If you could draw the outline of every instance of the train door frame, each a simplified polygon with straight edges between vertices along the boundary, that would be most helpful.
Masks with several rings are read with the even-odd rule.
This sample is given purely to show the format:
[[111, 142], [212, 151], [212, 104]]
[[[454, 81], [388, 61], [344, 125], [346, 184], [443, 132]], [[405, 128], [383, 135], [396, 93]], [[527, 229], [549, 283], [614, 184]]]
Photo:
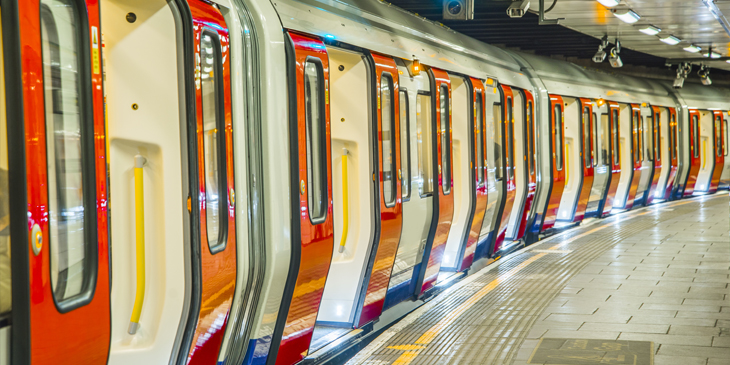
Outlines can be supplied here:
[[525, 235], [529, 221], [535, 216], [535, 199], [537, 187], [538, 160], [537, 155], [537, 133], [535, 113], [535, 102], [533, 94], [529, 91], [523, 89], [522, 92], [525, 100], [525, 104], [524, 118], [526, 127], [525, 131], [526, 147], [527, 153], [525, 157], [526, 163], [527, 191], [522, 210], [522, 216], [516, 239], [522, 239]]
[[626, 198], [626, 202], [624, 205], [624, 210], [629, 210], [633, 208], [636, 202], [636, 197], [642, 173], [643, 156], [643, 145], [642, 143], [643, 127], [640, 104], [632, 103], [630, 105], [630, 126], [632, 135], [631, 142], [631, 147], [633, 168]]
[[[111, 338], [108, 218], [107, 154], [104, 120], [99, 6], [97, 1], [72, 1], [69, 15], [78, 27], [73, 30], [76, 45], [79, 94], [75, 95], [80, 101], [78, 131], [81, 137], [78, 147], [82, 170], [78, 179], [87, 188], [77, 203], [85, 207], [86, 217], [81, 223], [84, 227], [82, 249], [88, 261], [83, 264], [83, 271], [91, 274], [83, 278], [77, 293], [65, 297], [68, 286], [54, 283], [69, 267], [52, 274], [53, 262], [50, 257], [55, 243], [51, 234], [53, 211], [49, 180], [52, 176], [47, 150], [46, 90], [43, 77], [28, 77], [28, 75], [43, 75], [44, 70], [42, 25], [55, 26], [55, 14], [47, 7], [49, 17], [43, 18], [41, 1], [3, 2], [3, 26], [4, 70], [21, 70], [5, 73], [6, 113], [13, 122], [8, 124], [8, 190], [16, 193], [9, 196], [9, 216], [12, 279], [11, 344], [10, 362], [14, 364], [60, 364], [86, 362], [105, 362], [108, 357]], [[55, 111], [56, 96], [64, 98], [60, 85], [53, 94], [54, 115], [62, 114]], [[86, 351], [69, 352], [68, 348], [82, 348]]]
[[[499, 208], [495, 226], [494, 239], [488, 255], [494, 256], [502, 247], [504, 242], [509, 218], [515, 199], [515, 189], [514, 174], [510, 169], [514, 160], [513, 137], [513, 132], [514, 100], [512, 88], [504, 84], [500, 84], [501, 98], [502, 107], [501, 110], [501, 120], [496, 123], [499, 127], [500, 133], [501, 144], [499, 152], [502, 156], [501, 161], [501, 166], [497, 167], [500, 174], [498, 174], [497, 186], [501, 188]], [[508, 158], [512, 156], [512, 161]]]
[[[291, 180], [290, 185], [292, 221], [292, 246], [290, 266], [278, 316], [274, 330], [267, 364], [274, 365], [292, 364], [301, 360], [308, 351], [316, 320], [316, 316], [324, 290], [325, 283], [330, 264], [334, 241], [332, 209], [330, 121], [328, 93], [329, 85], [329, 62], [325, 45], [320, 38], [289, 30], [286, 34], [286, 47], [288, 63], [288, 88], [289, 96], [290, 148]], [[304, 81], [305, 65], [308, 61], [312, 63], [317, 75], [319, 90], [319, 112], [323, 125], [325, 142], [323, 155], [317, 156], [326, 161], [319, 173], [320, 184], [324, 181], [326, 187], [318, 192], [327, 196], [315, 222], [310, 219], [308, 171], [307, 122], [305, 107], [301, 101], [305, 98]], [[296, 297], [294, 293], [297, 288], [305, 288], [309, 295]], [[287, 328], [295, 324], [299, 327], [287, 332]], [[297, 307], [299, 312], [288, 310]], [[307, 212], [298, 214], [293, 212]]]
[[[399, 95], [399, 76], [396, 63], [393, 57], [370, 51], [371, 76], [370, 85], [374, 85], [373, 92], [372, 112], [375, 116], [372, 120], [372, 133], [378, 138], [373, 138], [373, 160], [378, 162], [372, 166], [376, 170], [372, 176], [378, 176], [376, 211], [376, 240], [371, 248], [371, 253], [366, 265], [366, 273], [361, 284], [360, 297], [356, 306], [354, 322], [355, 328], [359, 328], [379, 317], [382, 312], [392, 269], [400, 240], [403, 219], [402, 214], [402, 177], [400, 148]], [[385, 160], [384, 153], [382, 111], [382, 83], [385, 78], [390, 78], [391, 104], [391, 146], [392, 170], [391, 175], [393, 200], [389, 203], [385, 198], [386, 191], [385, 187], [386, 179], [384, 169]]]
[[[594, 140], [593, 135], [594, 131], [593, 126], [594, 120], [594, 115], [593, 111], [594, 105], [590, 99], [584, 98], [579, 98], [580, 103], [581, 127], [581, 151], [583, 176], [573, 218], [573, 222], [578, 222], [584, 219], [586, 210], [594, 180], [594, 164], [595, 158], [594, 153], [595, 147], [593, 144]], [[589, 109], [587, 113], [588, 117], [587, 124], [585, 118], [585, 109]], [[584, 150], [587, 146], [591, 151]], [[584, 140], [588, 136], [589, 142]], [[586, 126], [588, 129], [588, 134], [585, 130]], [[590, 158], [588, 156], [590, 151]]]
[[723, 155], [724, 165], [719, 184], [717, 189], [726, 189], [730, 188], [730, 156], [728, 156], [728, 153], [730, 146], [727, 145], [730, 143], [730, 129], [728, 125], [730, 111], [725, 110], [723, 117]]
[[[437, 184], [434, 184], [434, 190], [438, 190], [433, 199], [433, 213], [429, 239], [424, 250], [424, 258], [420, 270], [414, 295], [419, 297], [434, 287], [437, 279], [453, 215], [453, 201], [454, 197], [451, 193], [453, 189], [453, 155], [451, 151], [452, 140], [451, 133], [445, 138], [442, 134], [442, 116], [444, 112], [440, 103], [442, 88], [446, 89], [449, 95], [444, 100], [448, 105], [448, 113], [449, 119], [448, 123], [449, 131], [451, 124], [451, 83], [447, 72], [437, 68], [429, 67], [428, 72], [430, 77], [432, 101], [432, 146], [434, 146], [433, 171], [437, 173]], [[442, 147], [442, 140], [448, 142], [449, 154], [444, 160]], [[444, 162], [448, 163], [448, 167], [442, 171], [442, 166]], [[443, 174], [447, 173], [445, 180]]]
[[[517, 88], [512, 88], [513, 99], [512, 138], [513, 144], [512, 151], [514, 162], [513, 178], [515, 187], [515, 194], [513, 206], [509, 213], [507, 227], [505, 234], [505, 240], [512, 241], [517, 241], [522, 237], [518, 234], [523, 227], [523, 218], [527, 213], [525, 206], [527, 202], [529, 191], [529, 181], [527, 155], [526, 150], [528, 146], [527, 121], [527, 100], [523, 89]], [[520, 144], [522, 147], [522, 151], [517, 151]]]
[[665, 183], [663, 184], [664, 188], [662, 200], [672, 200], [673, 196], [672, 191], [677, 184], [679, 167], [679, 138], [678, 129], [679, 125], [677, 119], [678, 116], [675, 107], [668, 107], [669, 113], [668, 134], [669, 138], [668, 139], [667, 146], [669, 154], [669, 162], [670, 160], [669, 173]]
[[648, 206], [653, 202], [660, 178], [663, 165], [661, 135], [662, 122], [663, 120], [662, 116], [663, 114], [662, 109], [666, 110], [666, 107], [651, 105], [652, 121], [652, 139], [653, 167], [651, 170], [650, 184], [649, 185], [644, 193], [644, 205]]
[[724, 167], [724, 145], [725, 141], [724, 134], [725, 136], [724, 127], [724, 113], [720, 110], [713, 110], [713, 121], [712, 132], [714, 164], [713, 170], [710, 181], [708, 191], [709, 194], [713, 194], [717, 192]]
[[469, 268], [474, 261], [476, 249], [480, 236], [480, 232], [486, 212], [488, 196], [487, 161], [486, 134], [486, 91], [482, 80], [471, 77], [467, 79], [471, 89], [471, 101], [473, 108], [471, 133], [472, 137], [471, 160], [473, 165], [471, 179], [473, 188], [472, 195], [473, 204], [471, 218], [464, 249], [460, 251], [460, 256], [457, 260], [457, 271], [463, 271]]
[[606, 102], [609, 112], [609, 152], [608, 157], [611, 162], [611, 171], [605, 196], [603, 200], [603, 206], [598, 208], [603, 218], [610, 215], [620, 179], [621, 170], [620, 131], [620, 114], [618, 102], [608, 101]]
[[700, 141], [699, 142], [701, 128], [699, 118], [700, 120], [699, 109], [688, 109], [688, 119], [687, 128], [689, 132], [687, 134], [689, 138], [688, 143], [689, 148], [687, 149], [689, 158], [689, 164], [685, 181], [681, 184], [683, 187], [683, 197], [693, 196], [695, 184], [697, 182], [698, 174], [701, 162], [701, 156], [699, 151]]
[[[551, 162], [552, 176], [552, 181], [548, 201], [545, 212], [541, 231], [544, 232], [553, 228], [557, 221], [559, 208], [565, 184], [564, 147], [565, 146], [563, 128], [564, 130], [564, 103], [562, 97], [558, 95], [549, 94], [550, 105], [550, 109], [549, 113], [551, 126], [550, 149], [552, 156]], [[556, 144], [559, 139], [560, 145], [558, 149]], [[560, 118], [558, 118], [557, 111], [560, 110]], [[560, 126], [556, 126], [559, 120]], [[557, 131], [561, 131], [558, 137]]]

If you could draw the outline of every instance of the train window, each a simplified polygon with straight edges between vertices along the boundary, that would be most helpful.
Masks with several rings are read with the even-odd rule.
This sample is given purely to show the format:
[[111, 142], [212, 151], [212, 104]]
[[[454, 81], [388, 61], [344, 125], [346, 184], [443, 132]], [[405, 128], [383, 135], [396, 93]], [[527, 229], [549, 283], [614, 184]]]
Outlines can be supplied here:
[[619, 130], [619, 114], [618, 109], [612, 109], [612, 132], [613, 140], [612, 147], [613, 165], [620, 165]]
[[556, 170], [563, 170], [563, 122], [562, 109], [560, 104], [556, 104], [554, 108], [555, 128], [555, 133], [554, 137], [555, 139], [554, 154], [555, 158]]
[[592, 126], [593, 134], [592, 141], [593, 139], [592, 153], [591, 155], [593, 159], [593, 166], [597, 166], [600, 158], [598, 155], [599, 147], [598, 120], [597, 115], [594, 111], [593, 115], [593, 119]]
[[672, 160], [676, 158], [675, 152], [676, 148], [675, 127], [675, 116], [674, 114], [670, 114], [669, 131], [669, 139], [668, 144], [669, 156]]
[[84, 212], [92, 212], [94, 207], [83, 202], [88, 199], [89, 189], [84, 189], [84, 184], [89, 182], [90, 172], [87, 167], [92, 162], [86, 161], [82, 152], [90, 137], [92, 121], [84, 112], [87, 98], [82, 94], [82, 90], [91, 90], [87, 80], [82, 80], [83, 69], [81, 61], [84, 54], [79, 41], [82, 30], [76, 26], [79, 22], [77, 2], [69, 0], [43, 0], [41, 7], [41, 32], [47, 149], [49, 229], [50, 233], [50, 264], [52, 292], [59, 305], [88, 290], [93, 275], [92, 236], [89, 225], [91, 218]]
[[583, 153], [585, 165], [587, 167], [591, 167], [592, 163], [591, 158], [592, 154], [591, 143], [591, 128], [590, 124], [591, 112], [589, 107], [585, 107], [583, 111], [582, 121], [583, 139]]
[[724, 155], [727, 156], [728, 156], [728, 143], [730, 142], [728, 137], [730, 133], [728, 130], [728, 122], [726, 119], [724, 122], [724, 142], [723, 147]]
[[381, 158], [382, 167], [383, 195], [385, 206], [390, 207], [395, 205], [397, 189], [396, 167], [394, 141], [395, 123], [394, 106], [393, 83], [392, 77], [388, 74], [382, 74], [380, 82], [380, 103], [381, 125], [380, 138], [382, 151]]
[[305, 127], [307, 152], [308, 206], [310, 219], [313, 224], [318, 224], [325, 220], [327, 209], [327, 166], [325, 116], [323, 72], [321, 61], [315, 58], [311, 58], [305, 63], [304, 72], [305, 112], [306, 129]]
[[644, 161], [653, 161], [653, 137], [652, 133], [654, 128], [654, 118], [653, 113], [644, 118], [644, 122], [642, 128], [642, 143], [644, 147]]
[[478, 187], [480, 188], [484, 186], [484, 176], [485, 172], [484, 165], [485, 160], [484, 155], [484, 139], [482, 133], [484, 123], [483, 108], [483, 96], [481, 92], [477, 92], [475, 100], [475, 119], [476, 157], [476, 171]]
[[691, 144], [692, 142], [693, 157], [698, 159], [699, 155], [699, 130], [698, 115], [694, 114], [691, 119], [691, 124], [692, 122], [691, 129], [692, 129], [691, 133], [692, 139]]
[[527, 103], [526, 114], [526, 124], [528, 127], [528, 147], [527, 145], [528, 159], [527, 157], [528, 162], [529, 174], [532, 175], [535, 173], [536, 161], [535, 148], [534, 144], [535, 139], [534, 136], [535, 132], [533, 116], [533, 105], [532, 101]]
[[439, 127], [441, 135], [441, 160], [442, 192], [445, 194], [449, 194], [451, 190], [451, 160], [450, 115], [450, 111], [448, 87], [445, 84], [440, 87], [439, 97], [440, 123]]
[[203, 142], [206, 202], [206, 226], [208, 245], [211, 252], [218, 252], [224, 249], [226, 244], [227, 200], [225, 153], [225, 128], [224, 107], [222, 94], [222, 62], [220, 41], [217, 33], [205, 30], [201, 38], [201, 55], [200, 59], [202, 104], [203, 126]]
[[600, 145], [597, 149], [597, 151], [600, 151], [595, 158], [599, 161], [598, 165], [603, 166], [609, 164], [610, 162], [608, 158], [608, 148], [610, 145], [610, 139], [611, 137], [609, 131], [610, 131], [609, 116], [607, 113], [602, 113], [600, 121], [601, 125], [600, 136], [599, 140]]
[[504, 175], [504, 168], [502, 160], [502, 145], [503, 141], [502, 137], [504, 125], [503, 121], [501, 104], [493, 104], [493, 124], [495, 128], [494, 131], [494, 155], [496, 175], [496, 180], [501, 180]]
[[723, 155], [722, 146], [722, 140], [723, 142], [722, 133], [722, 117], [718, 115], [715, 119], [715, 147], [716, 151], [715, 153], [718, 157]]
[[[11, 279], [10, 254], [9, 204], [8, 175], [8, 154], [7, 131], [7, 121], [3, 103], [3, 107], [0, 111], [0, 323], [2, 323], [2, 318], [11, 311], [12, 307]], [[2, 54], [2, 45], [0, 45], [0, 54]], [[0, 66], [0, 73], [4, 71]], [[0, 95], [5, 94], [1, 90]], [[0, 324], [0, 327], [4, 326]]]
[[641, 125], [642, 123], [639, 117], [639, 113], [635, 111], [632, 115], [633, 143], [634, 149], [633, 153], [635, 162], [639, 162], [642, 161], [642, 155], [643, 157], [642, 151], [641, 136], [642, 132]]
[[417, 96], [416, 105], [417, 116], [416, 121], [417, 134], [418, 168], [419, 176], [418, 180], [420, 197], [433, 192], [433, 170], [432, 159], [433, 153], [431, 129], [432, 118], [431, 107], [431, 97], [429, 93], [419, 92]]
[[507, 168], [507, 176], [508, 180], [512, 180], [515, 173], [514, 150], [515, 139], [514, 135], [513, 102], [509, 97], [506, 104], [507, 109], [507, 117], [505, 122], [507, 127], [506, 131], [506, 141], [505, 145], [507, 148], [507, 154], [506, 158]]
[[654, 150], [655, 160], [660, 162], [661, 158], [661, 114], [656, 112], [655, 117], [655, 125], [653, 129], [654, 131], [654, 139], [655, 143]]
[[410, 198], [411, 190], [410, 152], [409, 113], [409, 103], [407, 91], [402, 88], [399, 91], [399, 112], [400, 138], [401, 166], [402, 176], [401, 181], [402, 197], [406, 200]]

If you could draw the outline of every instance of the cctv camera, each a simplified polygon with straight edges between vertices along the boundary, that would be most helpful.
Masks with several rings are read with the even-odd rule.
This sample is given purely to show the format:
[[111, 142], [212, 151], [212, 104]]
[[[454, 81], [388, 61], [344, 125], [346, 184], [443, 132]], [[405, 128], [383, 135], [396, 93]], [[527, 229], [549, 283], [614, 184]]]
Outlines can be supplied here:
[[507, 15], [512, 18], [522, 18], [529, 8], [530, 2], [525, 0], [521, 0], [519, 1], [513, 1], [510, 5], [507, 10]]
[[685, 78], [681, 77], [677, 77], [674, 82], [672, 86], [676, 89], [680, 89], [684, 86], [683, 85]]
[[610, 54], [609, 61], [612, 67], [617, 68], [623, 67], [623, 63], [620, 57], [616, 48], [615, 48], [611, 50]]
[[607, 54], [605, 51], [601, 50], [600, 50], [592, 57], [593, 62], [598, 63], [602, 63], [605, 59]]

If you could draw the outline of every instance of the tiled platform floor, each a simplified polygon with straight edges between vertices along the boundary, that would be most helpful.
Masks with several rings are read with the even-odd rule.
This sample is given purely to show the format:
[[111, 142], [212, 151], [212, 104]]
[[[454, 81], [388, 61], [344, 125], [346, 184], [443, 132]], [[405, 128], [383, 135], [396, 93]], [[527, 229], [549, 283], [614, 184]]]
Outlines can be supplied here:
[[[351, 360], [348, 364], [526, 364], [541, 338], [653, 341], [655, 364], [681, 364], [730, 365], [730, 199], [726, 192], [716, 195], [658, 205], [587, 224], [505, 258], [469, 276], [432, 300], [389, 329]], [[586, 364], [611, 362], [586, 361]]]

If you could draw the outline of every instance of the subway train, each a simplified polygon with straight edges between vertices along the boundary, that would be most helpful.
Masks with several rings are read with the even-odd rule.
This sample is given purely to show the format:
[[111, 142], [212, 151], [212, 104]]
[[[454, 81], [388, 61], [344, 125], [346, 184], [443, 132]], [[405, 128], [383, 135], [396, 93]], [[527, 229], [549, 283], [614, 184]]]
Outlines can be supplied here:
[[580, 223], [648, 205], [727, 189], [730, 181], [728, 150], [729, 89], [690, 83], [677, 90], [668, 82], [592, 70], [562, 61], [487, 45], [383, 2], [368, 0], [2, 0], [2, 123], [0, 133], [0, 364], [289, 364], [317, 362], [317, 356], [339, 351], [345, 340], [369, 333], [383, 316], [407, 312], [471, 269]]

